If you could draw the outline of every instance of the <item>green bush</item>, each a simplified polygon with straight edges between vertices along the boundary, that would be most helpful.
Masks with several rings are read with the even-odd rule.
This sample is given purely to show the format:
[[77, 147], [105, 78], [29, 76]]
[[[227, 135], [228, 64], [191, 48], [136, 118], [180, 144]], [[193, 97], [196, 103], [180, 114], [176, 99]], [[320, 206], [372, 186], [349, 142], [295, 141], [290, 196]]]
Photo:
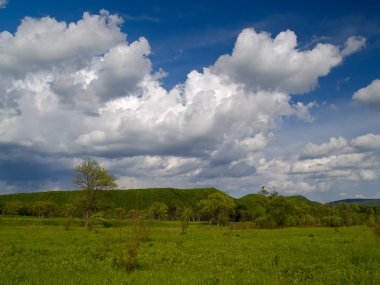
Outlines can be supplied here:
[[321, 222], [324, 226], [337, 227], [343, 226], [344, 222], [343, 218], [342, 218], [338, 216], [334, 215], [332, 216], [326, 216], [322, 217]]

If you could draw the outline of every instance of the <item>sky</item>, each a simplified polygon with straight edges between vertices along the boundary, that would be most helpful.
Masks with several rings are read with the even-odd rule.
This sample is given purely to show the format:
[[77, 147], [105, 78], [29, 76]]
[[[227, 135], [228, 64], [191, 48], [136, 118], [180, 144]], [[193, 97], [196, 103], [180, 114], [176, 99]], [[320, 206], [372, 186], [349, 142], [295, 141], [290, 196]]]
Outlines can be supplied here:
[[85, 160], [94, 159], [105, 165], [116, 178], [120, 189], [156, 187], [192, 188], [199, 187], [216, 187], [236, 197], [258, 192], [262, 186], [285, 195], [300, 195], [322, 202], [350, 198], [380, 198], [380, 22], [378, 1], [138, 1], [86, 1], [0, 0], [0, 194], [76, 189], [72, 182], [75, 165]]

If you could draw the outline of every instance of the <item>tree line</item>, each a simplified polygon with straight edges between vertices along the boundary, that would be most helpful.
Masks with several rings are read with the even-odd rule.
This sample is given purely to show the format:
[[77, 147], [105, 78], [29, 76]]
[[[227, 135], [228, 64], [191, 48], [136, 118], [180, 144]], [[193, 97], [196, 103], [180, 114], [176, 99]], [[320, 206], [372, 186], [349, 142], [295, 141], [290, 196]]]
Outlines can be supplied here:
[[[207, 198], [202, 200], [194, 207], [175, 205], [168, 205], [164, 202], [156, 201], [147, 208], [131, 210], [125, 215], [132, 220], [137, 214], [142, 216], [146, 219], [161, 220], [180, 220], [185, 230], [189, 221], [206, 221], [211, 224], [226, 225], [232, 222], [245, 222], [256, 228], [270, 228], [290, 226], [347, 226], [365, 224], [371, 226], [380, 222], [380, 207], [361, 206], [356, 204], [339, 204], [335, 205], [327, 204], [312, 205], [301, 201], [296, 202], [280, 195], [275, 191], [269, 193], [264, 186], [250, 202], [252, 206], [248, 207], [222, 192], [211, 193]], [[90, 160], [78, 164], [75, 169], [74, 183], [82, 189], [82, 195], [77, 196], [63, 206], [58, 205], [52, 201], [38, 201], [33, 203], [21, 201], [10, 201], [0, 206], [0, 213], [7, 215], [18, 215], [35, 216], [43, 218], [61, 216], [83, 218], [87, 227], [94, 217], [118, 219], [121, 211], [126, 212], [122, 207], [113, 209], [100, 197], [99, 192], [116, 188], [115, 178], [109, 174], [107, 169], [96, 161]]]
[[[131, 219], [135, 216], [137, 211], [143, 215], [145, 219], [160, 220], [171, 220], [206, 221], [211, 224], [226, 225], [231, 222], [250, 222], [255, 228], [269, 228], [291, 226], [347, 226], [365, 224], [372, 225], [380, 222], [380, 208], [343, 203], [335, 205], [325, 204], [314, 206], [302, 202], [298, 203], [289, 200], [284, 196], [265, 196], [261, 194], [256, 195], [253, 208], [249, 209], [222, 192], [216, 192], [201, 200], [196, 207], [169, 205], [163, 202], [156, 201], [149, 208], [131, 210], [126, 213], [126, 217]], [[84, 195], [78, 196], [70, 202], [61, 207], [53, 201], [37, 201], [32, 203], [23, 201], [11, 201], [0, 206], [0, 212], [4, 215], [17, 215], [34, 216], [42, 218], [55, 217], [71, 217], [84, 218], [87, 222], [94, 216], [112, 219], [117, 219], [121, 208], [112, 209], [109, 205], [95, 195], [91, 197], [91, 201], [89, 205], [87, 195], [84, 191]]]

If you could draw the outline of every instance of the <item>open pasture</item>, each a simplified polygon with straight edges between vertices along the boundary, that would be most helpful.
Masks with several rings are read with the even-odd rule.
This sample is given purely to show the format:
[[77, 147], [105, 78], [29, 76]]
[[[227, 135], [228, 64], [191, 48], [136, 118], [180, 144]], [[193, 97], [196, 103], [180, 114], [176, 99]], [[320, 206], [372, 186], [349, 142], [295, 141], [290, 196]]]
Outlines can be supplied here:
[[115, 225], [108, 228], [96, 227], [89, 231], [77, 223], [73, 223], [68, 230], [64, 230], [64, 219], [41, 219], [18, 217], [1, 217], [0, 228], [0, 279], [2, 284], [380, 284], [380, 239], [373, 234], [372, 229], [364, 226], [333, 228], [316, 227], [310, 228], [288, 228], [268, 230], [256, 229], [240, 229], [212, 226], [199, 223], [190, 224], [187, 234], [181, 235], [179, 222], [156, 222], [149, 224], [149, 238], [141, 243], [138, 251], [137, 266], [133, 271], [127, 272], [115, 264], [115, 257], [131, 242], [133, 234], [131, 227], [127, 222], [121, 229]]

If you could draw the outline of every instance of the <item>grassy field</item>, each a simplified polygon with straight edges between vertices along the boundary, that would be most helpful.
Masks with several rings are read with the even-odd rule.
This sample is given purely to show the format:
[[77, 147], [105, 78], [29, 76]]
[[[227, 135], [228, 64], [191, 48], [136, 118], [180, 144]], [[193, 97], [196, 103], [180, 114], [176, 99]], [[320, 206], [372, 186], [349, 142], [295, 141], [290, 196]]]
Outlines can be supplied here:
[[138, 255], [138, 267], [129, 273], [115, 266], [114, 259], [121, 248], [125, 248], [132, 238], [131, 226], [127, 224], [120, 229], [116, 226], [108, 228], [95, 227], [91, 232], [79, 225], [80, 221], [71, 226], [70, 230], [64, 230], [64, 219], [43, 219], [19, 217], [0, 217], [0, 284], [7, 284], [380, 284], [380, 239], [375, 237], [371, 229], [364, 226], [333, 228], [289, 228], [270, 230], [242, 230], [197, 223], [190, 224], [187, 234], [181, 236], [179, 222], [156, 222], [150, 224], [149, 239], [141, 243]]

